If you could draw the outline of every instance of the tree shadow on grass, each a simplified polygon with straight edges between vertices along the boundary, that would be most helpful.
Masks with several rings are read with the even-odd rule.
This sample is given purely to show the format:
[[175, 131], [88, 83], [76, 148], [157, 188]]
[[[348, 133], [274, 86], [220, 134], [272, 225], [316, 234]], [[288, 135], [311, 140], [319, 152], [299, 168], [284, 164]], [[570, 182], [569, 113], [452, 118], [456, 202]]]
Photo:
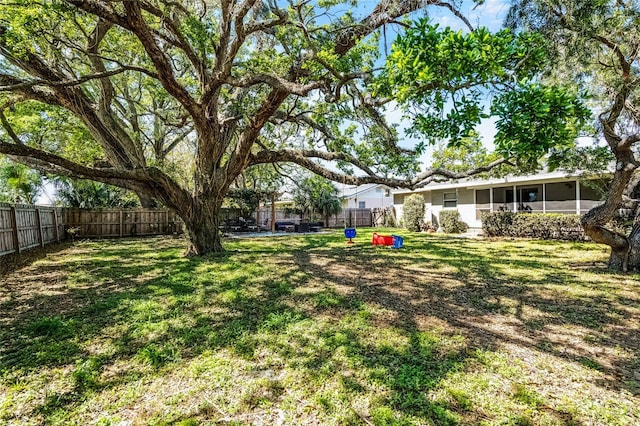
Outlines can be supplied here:
[[[640, 305], [639, 299], [607, 292], [607, 288], [584, 288], [584, 283], [578, 283], [572, 270], [545, 266], [546, 258], [514, 257], [512, 252], [498, 250], [492, 256], [479, 251], [478, 244], [426, 238], [416, 244], [419, 248], [393, 252], [364, 249], [355, 254], [335, 249], [313, 254], [323, 257], [321, 261], [311, 259], [305, 251], [298, 252], [299, 262], [309, 275], [324, 277], [327, 282], [339, 282], [344, 291], [366, 303], [380, 304], [386, 309], [397, 313], [395, 327], [412, 318], [437, 318], [461, 331], [470, 340], [471, 345], [491, 350], [506, 343], [537, 350], [596, 369], [605, 374], [597, 383], [607, 388], [626, 389], [638, 395], [638, 356], [630, 358], [609, 353], [594, 358], [594, 346], [558, 331], [562, 327], [580, 327], [601, 337], [609, 348], [624, 347], [637, 354], [640, 347], [640, 330], [629, 326], [629, 318], [636, 316]], [[437, 273], [442, 263], [455, 270]], [[497, 320], [501, 321], [502, 330], [488, 325]], [[514, 276], [495, 271], [524, 271]]]
[[[339, 381], [338, 387], [346, 399], [354, 398], [373, 382], [389, 391], [372, 412], [363, 414], [354, 409], [350, 421], [360, 423], [369, 418], [381, 424], [414, 418], [442, 424], [470, 423], [478, 415], [463, 394], [444, 400], [429, 400], [426, 394], [476, 356], [475, 349], [491, 351], [507, 343], [535, 349], [585, 365], [592, 359], [577, 345], [569, 351], [558, 349], [567, 342], [548, 340], [545, 329], [554, 325], [573, 325], [587, 328], [597, 334], [627, 314], [624, 305], [638, 307], [638, 300], [613, 296], [548, 298], [539, 289], [549, 285], [572, 286], [574, 278], [569, 272], [554, 270], [524, 281], [504, 276], [496, 279], [495, 268], [540, 270], [540, 262], [534, 258], [513, 258], [507, 250], [489, 256], [478, 253], [477, 246], [440, 239], [415, 239], [414, 249], [391, 251], [363, 245], [346, 250], [337, 239], [305, 238], [302, 243], [237, 244], [246, 249], [204, 258], [182, 259], [180, 247], [153, 239], [146, 245], [133, 241], [112, 247], [97, 243], [69, 262], [35, 268], [43, 275], [64, 274], [68, 284], [52, 292], [34, 292], [0, 304], [1, 319], [8, 326], [0, 332], [0, 376], [10, 381], [42, 368], [73, 365], [74, 389], [48, 395], [33, 413], [48, 416], [82, 401], [87, 395], [140, 379], [151, 371], [161, 372], [178, 362], [191, 359], [207, 351], [230, 349], [236, 356], [255, 362], [264, 349], [280, 355], [287, 367], [295, 369], [313, 382]], [[425, 332], [431, 328], [430, 318], [435, 318], [466, 338], [464, 345], [442, 351], [437, 338]], [[391, 327], [407, 341], [397, 346], [373, 343], [366, 339], [367, 329], [378, 324]], [[602, 386], [633, 389], [633, 383], [613, 379], [618, 370], [602, 365]], [[485, 325], [490, 318], [509, 318], [509, 328], [497, 331]], [[526, 317], [526, 307], [534, 307], [545, 316], [538, 324]], [[247, 396], [247, 411], [256, 407], [264, 391]], [[376, 306], [388, 312], [383, 318], [366, 314], [366, 306]], [[318, 406], [327, 411], [335, 410], [332, 400], [318, 396]], [[129, 367], [110, 375], [104, 373], [125, 362]], [[105, 346], [104, 351], [87, 348], [86, 341]], [[561, 412], [554, 414], [563, 423], [572, 415]], [[633, 330], [626, 336], [611, 337], [611, 344], [620, 338], [633, 339]], [[326, 326], [314, 331], [313, 324], [320, 321]], [[311, 332], [291, 332], [299, 326]]]
[[[10, 383], [31, 372], [66, 365], [73, 365], [74, 389], [48, 395], [34, 413], [46, 416], [71, 404], [82, 401], [86, 393], [106, 389], [140, 377], [147, 369], [158, 370], [174, 362], [195, 356], [205, 351], [227, 347], [244, 356], [250, 356], [253, 350], [249, 336], [265, 322], [273, 324], [302, 317], [302, 313], [282, 302], [300, 279], [283, 272], [280, 280], [260, 280], [250, 274], [236, 273], [227, 277], [214, 271], [228, 269], [230, 256], [185, 259], [177, 255], [158, 254], [158, 247], [128, 247], [126, 257], [114, 262], [109, 258], [122, 253], [122, 249], [101, 250], [98, 257], [81, 256], [64, 264], [45, 266], [45, 275], [61, 274], [60, 281], [72, 279], [70, 284], [60, 285], [53, 292], [38, 287], [28, 292], [27, 283], [22, 282], [5, 290], [9, 293], [8, 301], [0, 303], [0, 310], [3, 326], [0, 336], [0, 376]], [[115, 363], [128, 361], [133, 366], [105, 380], [102, 373]], [[104, 348], [89, 349], [85, 341]], [[212, 298], [215, 303], [215, 310], [209, 310]], [[75, 279], [74, 273], [82, 275]]]

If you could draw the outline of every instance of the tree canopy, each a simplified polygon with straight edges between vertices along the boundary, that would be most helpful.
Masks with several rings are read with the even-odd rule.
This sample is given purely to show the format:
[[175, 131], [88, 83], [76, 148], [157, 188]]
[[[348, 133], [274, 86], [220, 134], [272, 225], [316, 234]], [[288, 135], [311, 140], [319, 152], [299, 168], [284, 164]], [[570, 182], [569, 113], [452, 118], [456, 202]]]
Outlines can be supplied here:
[[[259, 1], [255, 0], [187, 1], [17, 0], [0, 7], [0, 152], [42, 171], [79, 178], [87, 178], [135, 191], [141, 198], [150, 197], [175, 210], [184, 221], [193, 255], [222, 250], [217, 215], [227, 192], [248, 168], [271, 163], [294, 163], [328, 179], [348, 184], [380, 183], [390, 186], [418, 187], [440, 178], [461, 178], [485, 171], [512, 158], [527, 163], [574, 133], [574, 117], [584, 112], [567, 91], [535, 85], [535, 66], [540, 58], [536, 35], [501, 32], [495, 35], [481, 29], [462, 34], [419, 21], [399, 37], [381, 75], [380, 30], [387, 25], [408, 26], [403, 18], [424, 7], [444, 7], [469, 24], [452, 4], [440, 1], [384, 0], [370, 9], [356, 2]], [[483, 115], [478, 106], [479, 89], [507, 89], [492, 110], [503, 119], [498, 142], [503, 158], [473, 170], [454, 172], [438, 168], [420, 169], [416, 160], [422, 149], [400, 146], [396, 128], [385, 121], [385, 106], [394, 99], [417, 111], [415, 127], [433, 140], [446, 137], [456, 144]], [[449, 96], [457, 113], [449, 113], [444, 120], [433, 119], [450, 107], [444, 96]]]
[[[507, 21], [512, 27], [540, 33], [548, 42], [547, 46], [551, 60], [548, 69], [548, 81], [569, 83], [588, 93], [588, 101], [597, 114], [597, 127], [601, 138], [615, 160], [609, 191], [604, 203], [588, 212], [582, 219], [587, 234], [595, 241], [611, 246], [610, 267], [622, 270], [640, 270], [640, 200], [638, 184], [640, 180], [639, 164], [636, 153], [640, 142], [640, 106], [638, 102], [640, 94], [640, 39], [639, 35], [640, 5], [637, 1], [573, 1], [555, 0], [551, 2], [532, 0], [518, 0], [513, 3]], [[607, 225], [617, 216], [621, 209], [631, 211], [634, 223], [630, 234], [625, 234]], [[601, 151], [592, 153], [596, 159], [607, 159]]]

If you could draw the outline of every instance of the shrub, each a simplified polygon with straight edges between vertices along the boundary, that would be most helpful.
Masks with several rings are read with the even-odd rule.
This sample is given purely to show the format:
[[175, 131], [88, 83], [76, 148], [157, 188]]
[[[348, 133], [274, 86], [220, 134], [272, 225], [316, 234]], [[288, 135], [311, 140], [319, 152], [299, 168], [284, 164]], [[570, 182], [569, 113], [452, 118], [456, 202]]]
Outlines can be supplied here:
[[558, 214], [546, 214], [538, 213], [516, 214], [509, 212], [493, 212], [482, 214], [482, 225], [485, 236], [501, 236], [520, 237], [544, 239], [554, 239], [574, 241], [586, 240], [586, 236], [580, 222], [580, 215]]
[[499, 211], [495, 212], [482, 212], [481, 215], [483, 234], [489, 237], [502, 236], [506, 236], [510, 235], [510, 228], [513, 222], [513, 219], [515, 215], [513, 212], [505, 211]]
[[421, 228], [424, 221], [425, 210], [424, 199], [422, 195], [418, 194], [413, 194], [405, 198], [403, 206], [403, 222], [406, 229], [417, 232], [421, 231]]
[[468, 227], [466, 223], [461, 220], [460, 213], [456, 210], [443, 210], [439, 212], [440, 223], [442, 230], [446, 233], [461, 233], [467, 231]]
[[435, 226], [433, 225], [431, 221], [425, 221], [422, 225], [422, 231], [427, 232], [434, 232], [437, 230]]

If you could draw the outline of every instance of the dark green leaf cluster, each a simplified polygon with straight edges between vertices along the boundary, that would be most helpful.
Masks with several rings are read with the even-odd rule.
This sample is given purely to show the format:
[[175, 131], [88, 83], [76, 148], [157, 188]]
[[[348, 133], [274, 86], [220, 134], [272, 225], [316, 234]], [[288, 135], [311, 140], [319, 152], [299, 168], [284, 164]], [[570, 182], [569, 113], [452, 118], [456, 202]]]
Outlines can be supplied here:
[[325, 216], [338, 214], [341, 210], [341, 201], [339, 197], [337, 188], [328, 180], [317, 175], [311, 175], [301, 180], [297, 185], [293, 193], [294, 202], [303, 214], [312, 211], [316, 211], [321, 213]]
[[482, 217], [483, 232], [485, 236], [494, 237], [500, 237], [504, 236], [511, 237], [547, 239], [577, 241], [581, 241], [585, 239], [585, 234], [580, 222], [580, 215], [554, 214], [532, 213], [527, 214], [508, 212], [483, 212]]
[[441, 210], [439, 214], [440, 226], [443, 232], [456, 234], [466, 232], [468, 229], [468, 224], [462, 221], [460, 214], [458, 210]]
[[94, 181], [60, 177], [55, 179], [56, 195], [57, 199], [64, 207], [85, 208], [127, 208], [138, 207], [139, 203], [137, 197], [131, 192], [117, 187]]
[[40, 173], [20, 164], [13, 162], [6, 158], [0, 158], [0, 202], [22, 203], [33, 204], [42, 191], [42, 177]]
[[494, 116], [498, 119], [496, 141], [499, 154], [509, 158], [515, 158], [523, 165], [532, 165], [553, 147], [570, 142], [577, 136], [578, 130], [590, 113], [580, 102], [576, 95], [563, 88], [552, 86], [543, 86], [535, 82], [547, 63], [547, 45], [541, 34], [531, 32], [515, 33], [507, 29], [492, 33], [483, 27], [468, 33], [432, 25], [425, 18], [417, 22], [396, 40], [383, 73], [376, 83], [375, 90], [380, 95], [391, 96], [403, 106], [408, 116], [413, 119], [412, 133], [425, 137], [430, 144], [447, 139], [449, 146], [461, 146], [483, 119]]
[[526, 164], [530, 164], [553, 149], [561, 149], [573, 146], [579, 129], [592, 112], [579, 101], [575, 95], [562, 88], [537, 84], [530, 84], [518, 87], [499, 96], [492, 106], [492, 113], [499, 118], [496, 123], [497, 132], [495, 142], [497, 151], [506, 158], [514, 158]]
[[230, 207], [234, 207], [240, 209], [244, 217], [247, 216], [258, 208], [261, 199], [266, 199], [269, 195], [268, 193], [254, 189], [230, 189], [227, 195], [228, 203]]

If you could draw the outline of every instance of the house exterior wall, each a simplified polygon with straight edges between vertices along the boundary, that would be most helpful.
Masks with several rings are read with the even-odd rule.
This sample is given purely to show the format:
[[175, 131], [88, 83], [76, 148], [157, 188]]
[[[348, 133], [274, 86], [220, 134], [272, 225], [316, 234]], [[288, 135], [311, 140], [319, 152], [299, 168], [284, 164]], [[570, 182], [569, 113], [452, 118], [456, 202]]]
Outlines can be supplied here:
[[[474, 198], [475, 194], [473, 189], [459, 188], [448, 190], [450, 189], [432, 191], [432, 203], [430, 211], [427, 216], [434, 226], [439, 227], [439, 214], [442, 209], [458, 210], [463, 221], [472, 227], [477, 227], [481, 226], [480, 221], [475, 219], [475, 207]], [[456, 206], [445, 207], [445, 194], [456, 194], [455, 202]], [[448, 201], [451, 203], [453, 199], [449, 198]]]
[[[473, 228], [478, 228], [482, 226], [480, 218], [482, 211], [496, 211], [501, 210], [545, 213], [583, 214], [595, 206], [601, 203], [599, 193], [588, 185], [580, 184], [575, 178], [571, 179], [556, 177], [552, 179], [536, 179], [534, 175], [530, 182], [498, 183], [483, 185], [473, 182], [473, 187], [458, 187], [430, 189], [419, 192], [425, 200], [425, 221], [431, 221], [434, 226], [439, 227], [439, 212], [444, 209], [457, 209], [463, 221]], [[402, 205], [405, 199], [411, 193], [394, 193], [393, 202], [398, 218], [402, 216]], [[452, 196], [448, 195], [445, 202], [445, 194], [455, 194], [455, 208], [452, 204]], [[578, 194], [580, 201], [576, 201]]]
[[380, 187], [376, 187], [348, 197], [343, 200], [343, 208], [359, 208], [359, 203], [364, 202], [365, 204], [364, 208], [384, 208], [392, 206], [394, 197], [389, 191]]

